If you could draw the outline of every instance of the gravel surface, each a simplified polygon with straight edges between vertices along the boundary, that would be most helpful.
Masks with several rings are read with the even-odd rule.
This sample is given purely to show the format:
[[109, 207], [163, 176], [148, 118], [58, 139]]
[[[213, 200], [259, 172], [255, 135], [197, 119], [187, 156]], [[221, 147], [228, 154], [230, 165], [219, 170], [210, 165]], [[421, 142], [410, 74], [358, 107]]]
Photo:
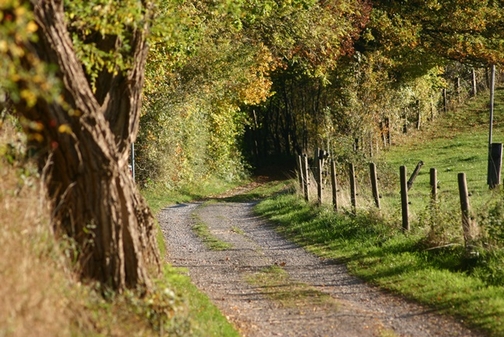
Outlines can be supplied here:
[[[252, 210], [254, 203], [211, 202], [179, 204], [162, 210], [159, 219], [168, 248], [169, 262], [176, 266], [188, 268], [190, 277], [199, 289], [207, 294], [222, 312], [235, 326], [243, 336], [332, 336], [357, 337], [376, 336], [380, 337], [409, 336], [485, 336], [464, 327], [461, 321], [437, 314], [430, 309], [417, 305], [368, 285], [348, 274], [344, 264], [318, 258], [282, 238], [267, 221], [255, 215]], [[209, 251], [192, 230], [196, 219], [206, 224], [213, 235], [221, 240], [232, 244], [232, 248], [222, 251]], [[249, 281], [251, 277], [272, 266], [283, 268], [290, 276], [284, 282], [273, 287], [265, 287]], [[293, 304], [271, 299], [277, 294], [296, 291], [295, 284], [301, 284], [314, 300], [300, 300]], [[330, 295], [329, 300], [321, 303], [314, 299], [321, 293]]]

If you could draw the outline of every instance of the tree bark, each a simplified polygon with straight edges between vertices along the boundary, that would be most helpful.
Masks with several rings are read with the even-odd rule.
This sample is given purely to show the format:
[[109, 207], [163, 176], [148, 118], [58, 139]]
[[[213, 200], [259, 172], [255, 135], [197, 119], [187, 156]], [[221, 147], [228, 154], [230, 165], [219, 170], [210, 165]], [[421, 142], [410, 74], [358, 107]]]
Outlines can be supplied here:
[[40, 99], [33, 108], [19, 103], [16, 109], [27, 119], [41, 124], [43, 140], [38, 143], [38, 158], [53, 206], [53, 223], [58, 235], [66, 235], [75, 240], [76, 246], [74, 253], [79, 262], [79, 272], [83, 278], [96, 280], [117, 290], [139, 287], [149, 290], [151, 283], [148, 270], [150, 265], [159, 272], [160, 259], [155, 237], [155, 228], [152, 214], [139, 193], [128, 169], [129, 148], [138, 131], [142, 85], [144, 80], [144, 69], [147, 51], [146, 38], [148, 26], [136, 28], [133, 34], [131, 69], [101, 77], [95, 94], [92, 90], [75, 52], [65, 22], [62, 0], [32, 0], [39, 37], [38, 41], [29, 46], [43, 61], [59, 66], [58, 76], [62, 83], [62, 100], [46, 101]]

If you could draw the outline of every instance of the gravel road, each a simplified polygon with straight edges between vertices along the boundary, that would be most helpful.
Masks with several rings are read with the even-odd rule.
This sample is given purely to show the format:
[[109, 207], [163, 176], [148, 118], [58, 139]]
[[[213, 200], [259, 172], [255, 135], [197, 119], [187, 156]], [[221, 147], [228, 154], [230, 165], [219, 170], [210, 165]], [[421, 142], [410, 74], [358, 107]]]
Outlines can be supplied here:
[[[374, 336], [383, 337], [410, 336], [485, 336], [463, 326], [463, 322], [437, 314], [433, 311], [377, 289], [348, 274], [344, 264], [318, 258], [282, 238], [266, 220], [253, 214], [253, 202], [234, 203], [228, 202], [197, 202], [177, 205], [161, 210], [159, 218], [169, 253], [168, 261], [173, 265], [188, 268], [191, 279], [200, 290], [206, 293], [222, 312], [235, 326], [243, 336], [327, 336], [360, 337]], [[219, 251], [210, 251], [192, 231], [196, 219], [206, 224], [214, 236], [232, 245], [230, 249]], [[272, 266], [285, 270], [289, 274], [271, 286], [249, 281]], [[290, 293], [295, 300], [282, 301]], [[317, 299], [327, 297], [324, 301]]]

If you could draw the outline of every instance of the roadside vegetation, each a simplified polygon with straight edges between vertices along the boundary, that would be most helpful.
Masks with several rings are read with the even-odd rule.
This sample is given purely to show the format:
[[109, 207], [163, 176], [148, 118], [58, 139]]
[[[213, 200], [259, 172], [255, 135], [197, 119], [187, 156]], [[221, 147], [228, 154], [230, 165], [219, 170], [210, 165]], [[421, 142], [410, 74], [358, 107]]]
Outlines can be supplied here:
[[[5, 336], [210, 336], [239, 336], [233, 327], [204, 294], [198, 291], [184, 271], [164, 264], [162, 274], [154, 280], [153, 292], [146, 294], [140, 289], [129, 289], [119, 294], [105, 286], [93, 281], [77, 279], [78, 267], [73, 259], [76, 248], [70, 239], [56, 232], [50, 221], [51, 217], [50, 209], [44, 197], [44, 185], [34, 163], [25, 158], [24, 135], [14, 120], [7, 117], [0, 126], [0, 215], [2, 227], [0, 234], [0, 274], [2, 281], [0, 285], [0, 335]], [[211, 193], [221, 191], [218, 185]], [[165, 248], [161, 236], [160, 249]]]
[[[504, 332], [504, 270], [502, 263], [504, 256], [504, 240], [502, 223], [504, 207], [502, 191], [490, 191], [486, 184], [488, 128], [487, 96], [482, 96], [443, 116], [433, 124], [409, 138], [405, 138], [376, 158], [382, 174], [392, 178], [380, 180], [381, 188], [388, 192], [382, 203], [386, 205], [379, 210], [369, 205], [359, 207], [354, 216], [348, 206], [335, 213], [328, 203], [319, 207], [312, 203], [306, 203], [298, 193], [282, 194], [261, 202], [256, 208], [257, 212], [275, 221], [279, 231], [308, 250], [322, 257], [338, 259], [347, 264], [350, 271], [357, 276], [383, 288], [430, 306], [443, 313], [455, 316], [469, 326], [486, 331], [492, 336], [502, 336]], [[480, 233], [471, 254], [467, 254], [464, 244], [456, 178], [457, 172], [466, 172], [471, 192], [472, 217], [479, 225]], [[411, 231], [404, 233], [401, 226], [398, 175], [400, 165], [414, 166], [420, 159], [426, 164], [410, 192], [413, 212], [411, 216]], [[438, 168], [441, 188], [441, 199], [434, 205], [429, 203], [429, 167]], [[496, 104], [494, 142], [502, 141], [504, 137], [503, 123], [504, 109]], [[502, 102], [504, 98], [502, 90], [498, 90], [496, 102]], [[347, 190], [342, 186], [340, 194], [347, 194]], [[298, 182], [292, 182], [294, 190]]]
[[233, 247], [230, 243], [223, 241], [219, 239], [211, 233], [209, 228], [207, 224], [202, 221], [201, 220], [198, 215], [193, 213], [192, 217], [194, 222], [194, 224], [192, 228], [194, 233], [200, 238], [207, 248], [211, 250], [220, 251], [230, 249]]

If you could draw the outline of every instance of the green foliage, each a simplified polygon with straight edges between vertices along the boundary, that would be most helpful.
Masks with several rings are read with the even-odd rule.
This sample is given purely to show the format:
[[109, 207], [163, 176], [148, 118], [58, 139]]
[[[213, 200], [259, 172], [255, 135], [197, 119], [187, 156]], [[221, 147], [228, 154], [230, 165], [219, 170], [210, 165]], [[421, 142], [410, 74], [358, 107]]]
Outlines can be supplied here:
[[478, 222], [482, 227], [483, 232], [482, 239], [486, 245], [492, 249], [500, 249], [504, 248], [504, 204], [502, 192], [497, 192], [490, 202], [478, 213]]
[[[433, 58], [428, 54], [435, 54], [439, 57], [453, 59], [459, 61], [486, 65], [494, 63], [501, 63], [504, 58], [502, 45], [503, 31], [500, 23], [504, 14], [504, 9], [501, 4], [492, 1], [460, 0], [439, 1], [435, 0], [422, 2], [416, 1], [399, 2], [385, 0], [374, 2], [374, 8], [377, 14], [375, 22], [379, 23], [383, 26], [375, 25], [368, 34], [370, 41], [378, 40], [389, 50], [405, 51], [404, 47], [409, 46], [417, 59], [418, 55], [422, 55], [427, 61]], [[381, 36], [388, 36], [386, 40], [380, 39]]]
[[421, 240], [421, 246], [427, 249], [433, 249], [453, 245], [462, 246], [464, 245], [462, 232], [460, 222], [460, 217], [454, 217], [453, 214], [458, 214], [460, 206], [454, 202], [450, 203], [442, 199], [435, 202], [431, 202], [424, 211], [419, 214], [418, 221], [418, 226], [425, 229], [426, 231], [425, 237]]
[[240, 106], [261, 103], [271, 95], [271, 72], [279, 67], [294, 66], [310, 76], [325, 77], [330, 69], [335, 69], [337, 58], [351, 51], [351, 42], [369, 14], [369, 6], [359, 2], [331, 2], [324, 5], [316, 1], [262, 2], [249, 1], [226, 3], [204, 3], [195, 1], [163, 6], [153, 25], [154, 37], [147, 70], [147, 103], [141, 123], [141, 133], [139, 137], [138, 156], [141, 182], [160, 181], [175, 188], [182, 183], [206, 178], [213, 175], [232, 180], [243, 176], [245, 166], [238, 145], [248, 118], [241, 110]]
[[117, 1], [95, 0], [91, 2], [71, 1], [65, 1], [65, 14], [69, 23], [68, 28], [72, 35], [73, 46], [90, 80], [91, 85], [96, 91], [96, 80], [100, 73], [104, 71], [114, 75], [121, 71], [130, 69], [134, 55], [131, 54], [131, 48], [135, 38], [133, 30], [145, 24], [145, 8], [136, 0]]
[[54, 74], [54, 69], [44, 63], [25, 46], [30, 42], [38, 40], [37, 32], [38, 28], [28, 4], [20, 0], [8, 0], [0, 2], [0, 53], [1, 57], [0, 76], [0, 102], [4, 103], [9, 99], [17, 103], [23, 100], [27, 106], [33, 106], [39, 96], [51, 102], [59, 91], [59, 83]]

